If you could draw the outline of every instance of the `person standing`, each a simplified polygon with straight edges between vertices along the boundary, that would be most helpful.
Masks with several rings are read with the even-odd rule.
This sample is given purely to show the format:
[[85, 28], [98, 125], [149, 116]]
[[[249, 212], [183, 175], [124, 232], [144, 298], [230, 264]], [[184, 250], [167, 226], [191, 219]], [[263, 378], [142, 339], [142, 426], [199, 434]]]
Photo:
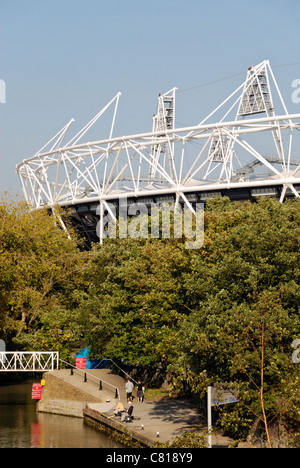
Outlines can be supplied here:
[[127, 397], [127, 402], [132, 401], [132, 392], [134, 388], [134, 384], [131, 382], [129, 378], [128, 378], [126, 383], [125, 386], [126, 393]]
[[144, 398], [144, 388], [142, 382], [141, 384], [141, 380], [138, 380], [137, 389], [137, 394], [138, 402], [143, 402]]

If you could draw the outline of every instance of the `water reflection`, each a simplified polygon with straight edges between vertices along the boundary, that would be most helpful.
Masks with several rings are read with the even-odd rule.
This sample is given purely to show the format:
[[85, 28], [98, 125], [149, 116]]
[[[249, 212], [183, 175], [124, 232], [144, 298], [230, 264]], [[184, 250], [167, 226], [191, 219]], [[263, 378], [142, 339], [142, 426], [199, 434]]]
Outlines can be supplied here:
[[108, 448], [117, 448], [122, 446], [109, 437], [104, 433], [87, 426], [81, 418], [77, 418], [36, 412], [36, 401], [31, 399], [32, 381], [20, 384], [0, 386], [0, 448]]
[[84, 423], [83, 419], [43, 413], [37, 413], [37, 421], [31, 425], [31, 446], [37, 448], [110, 448], [121, 447], [115, 441], [108, 437], [103, 433], [91, 428]]

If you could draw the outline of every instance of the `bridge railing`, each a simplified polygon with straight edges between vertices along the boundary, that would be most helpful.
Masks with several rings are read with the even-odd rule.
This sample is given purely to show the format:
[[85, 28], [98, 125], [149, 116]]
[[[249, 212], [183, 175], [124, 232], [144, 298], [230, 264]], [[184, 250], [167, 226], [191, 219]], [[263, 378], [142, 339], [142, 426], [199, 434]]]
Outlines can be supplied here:
[[0, 354], [0, 372], [41, 372], [52, 371], [59, 368], [59, 352], [43, 352], [17, 351], [11, 352], [7, 351], [5, 352], [1, 351]]
[[90, 373], [86, 372], [86, 370], [79, 369], [75, 366], [59, 358], [59, 352], [16, 351], [12, 352], [6, 351], [0, 351], [0, 372], [42, 372], [53, 371], [60, 368], [60, 362], [65, 367], [70, 369], [72, 374], [76, 373], [82, 376], [85, 382], [88, 381], [99, 386], [100, 391], [104, 386], [108, 390], [114, 392], [116, 398], [120, 398], [120, 393], [119, 388], [102, 379], [101, 379]]

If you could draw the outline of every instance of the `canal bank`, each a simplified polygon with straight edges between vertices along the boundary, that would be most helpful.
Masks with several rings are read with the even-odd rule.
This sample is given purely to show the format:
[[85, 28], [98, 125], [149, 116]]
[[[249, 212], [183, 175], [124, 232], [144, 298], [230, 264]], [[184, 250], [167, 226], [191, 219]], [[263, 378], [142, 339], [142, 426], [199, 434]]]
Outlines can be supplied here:
[[[152, 447], [157, 442], [170, 444], [185, 432], [200, 431], [206, 432], [207, 422], [189, 400], [177, 398], [164, 398], [154, 401], [145, 400], [142, 404], [135, 398], [133, 404], [133, 418], [131, 422], [125, 422], [114, 415], [113, 408], [119, 400], [127, 407], [125, 388], [125, 380], [108, 369], [93, 369], [86, 372], [80, 371], [72, 372], [68, 369], [49, 372], [44, 375], [45, 382], [42, 398], [36, 407], [39, 412], [66, 415], [81, 418], [89, 425], [106, 432], [132, 447], [138, 446], [143, 447]], [[214, 434], [213, 439], [213, 447], [226, 447], [234, 441], [219, 434]]]
[[130, 436], [133, 441], [145, 447], [151, 447], [157, 442], [170, 442], [185, 431], [203, 428], [203, 422], [198, 412], [189, 401], [169, 398], [164, 400], [137, 402], [136, 397], [134, 401], [133, 418], [131, 422], [123, 422], [120, 417], [114, 415], [113, 408], [119, 400], [127, 407], [125, 387], [125, 380], [108, 369], [95, 369], [84, 372], [77, 370], [63, 369], [43, 374], [44, 385], [41, 399], [37, 405], [37, 411], [40, 412], [65, 415], [83, 418], [87, 423], [100, 429], [115, 433], [119, 436]]
[[186, 431], [204, 430], [205, 426], [197, 410], [193, 407], [189, 401], [178, 399], [165, 398], [158, 401], [147, 401], [134, 403], [133, 416], [130, 422], [122, 421], [120, 416], [115, 416], [112, 407], [111, 403], [92, 403], [87, 405], [83, 412], [86, 421], [93, 424], [97, 427], [104, 428], [115, 431], [120, 435], [125, 436], [119, 440], [131, 439], [137, 446], [146, 447], [153, 447], [157, 441], [164, 444], [168, 442], [171, 443], [177, 437], [181, 435]]

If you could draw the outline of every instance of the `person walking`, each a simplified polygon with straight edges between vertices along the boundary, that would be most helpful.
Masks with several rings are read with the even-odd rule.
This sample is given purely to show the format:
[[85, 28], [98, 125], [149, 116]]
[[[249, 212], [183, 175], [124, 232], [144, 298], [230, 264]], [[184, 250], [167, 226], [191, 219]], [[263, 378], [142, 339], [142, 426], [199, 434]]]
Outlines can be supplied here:
[[126, 383], [125, 386], [126, 394], [128, 403], [130, 401], [132, 401], [132, 392], [134, 388], [134, 384], [131, 382], [129, 378], [128, 378]]

